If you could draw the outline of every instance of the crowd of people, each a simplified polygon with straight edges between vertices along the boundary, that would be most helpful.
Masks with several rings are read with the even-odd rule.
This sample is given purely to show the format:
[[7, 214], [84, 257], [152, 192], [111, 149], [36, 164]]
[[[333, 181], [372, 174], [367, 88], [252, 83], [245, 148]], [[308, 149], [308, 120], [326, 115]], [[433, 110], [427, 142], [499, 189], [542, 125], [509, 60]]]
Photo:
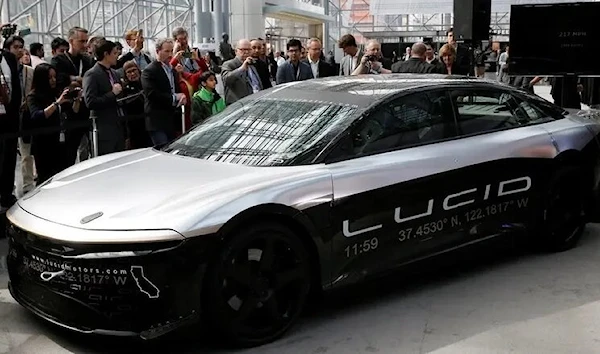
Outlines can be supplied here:
[[[92, 157], [130, 149], [164, 145], [195, 125], [224, 110], [229, 105], [249, 95], [276, 85], [331, 76], [397, 73], [425, 73], [468, 74], [470, 67], [469, 52], [455, 42], [452, 29], [448, 33], [448, 39], [436, 56], [431, 43], [416, 43], [408, 50], [405, 60], [392, 61], [383, 57], [380, 43], [370, 39], [362, 49], [351, 34], [344, 35], [337, 43], [345, 55], [337, 65], [331, 52], [325, 55], [320, 39], [313, 38], [303, 43], [297, 39], [288, 40], [285, 52], [268, 51], [266, 41], [260, 38], [239, 40], [234, 48], [228, 43], [229, 37], [225, 34], [217, 52], [202, 53], [189, 44], [188, 30], [181, 27], [174, 29], [171, 37], [154, 40], [154, 48], [149, 51], [144, 48], [145, 39], [141, 30], [130, 30], [123, 36], [127, 47], [99, 36], [92, 36], [85, 28], [75, 27], [69, 30], [66, 38], [55, 38], [51, 43], [52, 54], [46, 59], [43, 43], [31, 43], [26, 50], [24, 38], [15, 35], [4, 40], [0, 57], [0, 194], [0, 209], [5, 210], [15, 203], [15, 170], [17, 153], [20, 159], [23, 193], [27, 192], [69, 166]], [[224, 91], [217, 90], [219, 73]], [[96, 143], [91, 145], [91, 131]]]

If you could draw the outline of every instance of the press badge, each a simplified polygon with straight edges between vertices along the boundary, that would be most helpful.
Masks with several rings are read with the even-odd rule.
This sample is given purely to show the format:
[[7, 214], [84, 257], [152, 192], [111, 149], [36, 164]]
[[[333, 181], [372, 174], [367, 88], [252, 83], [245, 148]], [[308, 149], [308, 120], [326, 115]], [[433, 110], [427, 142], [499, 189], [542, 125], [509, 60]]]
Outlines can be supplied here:
[[62, 130], [60, 133], [59, 140], [59, 142], [64, 143], [65, 141], [65, 134]]

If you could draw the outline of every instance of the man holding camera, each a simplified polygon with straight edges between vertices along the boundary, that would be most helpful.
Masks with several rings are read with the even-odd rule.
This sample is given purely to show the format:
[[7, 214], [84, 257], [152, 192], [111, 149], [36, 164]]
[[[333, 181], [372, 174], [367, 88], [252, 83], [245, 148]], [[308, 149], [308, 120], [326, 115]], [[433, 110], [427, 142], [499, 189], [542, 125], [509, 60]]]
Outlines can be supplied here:
[[170, 64], [175, 68], [180, 63], [183, 67], [185, 73], [192, 73], [203, 72], [208, 70], [206, 63], [202, 60], [201, 60], [197, 49], [191, 48], [188, 42], [188, 33], [186, 29], [182, 27], [178, 27], [173, 30], [172, 36], [174, 41], [175, 54]]
[[361, 58], [360, 63], [352, 73], [351, 75], [374, 74], [388, 74], [392, 72], [384, 68], [380, 58], [382, 57], [381, 50], [381, 46], [379, 42], [375, 40], [369, 40], [366, 45], [365, 55]]
[[263, 89], [262, 83], [258, 72], [254, 66], [255, 59], [251, 56], [252, 50], [250, 41], [246, 39], [242, 39], [238, 41], [236, 49], [236, 58], [226, 61], [222, 66], [222, 78], [224, 85], [224, 91], [226, 104], [230, 105], [242, 98], [257, 92]]
[[111, 68], [117, 64], [118, 52], [115, 43], [107, 40], [101, 40], [96, 44], [95, 56], [98, 60], [94, 67], [85, 73], [83, 81], [84, 97], [86, 104], [90, 110], [90, 116], [95, 122], [98, 134], [97, 137], [98, 156], [125, 150], [124, 113], [117, 100], [122, 91], [122, 87], [118, 78], [116, 71]]

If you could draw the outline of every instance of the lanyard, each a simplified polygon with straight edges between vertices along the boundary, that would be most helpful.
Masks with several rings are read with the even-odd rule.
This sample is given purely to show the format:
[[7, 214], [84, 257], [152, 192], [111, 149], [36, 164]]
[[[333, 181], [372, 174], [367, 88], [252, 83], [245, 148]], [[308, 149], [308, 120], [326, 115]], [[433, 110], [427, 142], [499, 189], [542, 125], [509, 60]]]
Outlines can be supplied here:
[[[80, 59], [79, 62], [79, 72], [78, 76], [81, 77], [82, 77], [82, 73], [83, 67], [82, 59]], [[75, 70], [76, 72], [77, 70], [77, 66], [76, 68], [75, 64], [72, 59], [69, 53], [65, 53], [65, 54], [73, 66]]]
[[27, 68], [23, 65], [21, 68], [22, 72], [21, 78], [22, 77], [21, 91], [22, 95], [22, 100], [25, 101], [26, 101], [26, 90], [27, 74], [28, 70], [25, 69]]

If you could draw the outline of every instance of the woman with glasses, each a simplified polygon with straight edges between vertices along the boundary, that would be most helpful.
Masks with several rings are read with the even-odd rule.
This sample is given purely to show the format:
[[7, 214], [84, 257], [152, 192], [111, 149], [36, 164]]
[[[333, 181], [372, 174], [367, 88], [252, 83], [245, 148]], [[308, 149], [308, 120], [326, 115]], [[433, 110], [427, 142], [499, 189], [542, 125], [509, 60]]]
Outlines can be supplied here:
[[123, 66], [124, 75], [123, 84], [123, 98], [122, 105], [127, 118], [126, 147], [130, 149], [144, 148], [152, 146], [152, 142], [148, 133], [145, 128], [144, 111], [144, 97], [142, 93], [141, 76], [140, 69], [134, 60], [126, 62]]

